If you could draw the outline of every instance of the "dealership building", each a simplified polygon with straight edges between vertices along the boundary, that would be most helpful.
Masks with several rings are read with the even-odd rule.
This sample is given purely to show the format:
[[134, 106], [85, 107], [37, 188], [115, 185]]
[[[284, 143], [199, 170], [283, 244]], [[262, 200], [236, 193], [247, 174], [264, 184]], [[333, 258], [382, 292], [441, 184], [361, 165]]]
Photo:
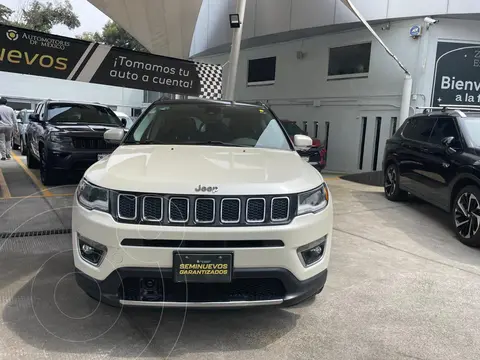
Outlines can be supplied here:
[[[338, 172], [376, 171], [381, 168], [384, 144], [401, 122], [400, 111], [405, 73], [345, 4], [343, 0], [247, 0], [235, 93], [235, 99], [249, 101], [261, 100], [270, 104], [279, 117], [295, 121], [311, 135], [328, 145], [328, 170]], [[410, 113], [414, 113], [416, 107], [435, 106], [443, 104], [480, 105], [480, 0], [351, 0], [385, 43], [411, 73], [413, 84]], [[229, 67], [229, 55], [232, 37], [228, 15], [236, 12], [236, 0], [147, 1], [121, 2], [114, 0], [88, 0], [127, 30], [154, 54], [194, 60], [223, 66], [225, 88]], [[101, 101], [133, 115], [137, 113], [160, 94], [146, 91], [4, 73], [0, 73], [0, 82], [9, 85], [2, 90], [17, 102], [33, 103], [46, 97], [55, 98], [73, 97], [88, 101]], [[425, 16], [433, 19], [426, 23]]]

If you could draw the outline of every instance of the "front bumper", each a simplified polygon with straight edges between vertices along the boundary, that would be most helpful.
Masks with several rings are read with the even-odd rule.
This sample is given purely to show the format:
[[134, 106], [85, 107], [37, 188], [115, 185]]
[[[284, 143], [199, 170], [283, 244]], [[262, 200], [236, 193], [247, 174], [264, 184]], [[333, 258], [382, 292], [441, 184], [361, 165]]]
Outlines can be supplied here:
[[103, 150], [99, 149], [89, 150], [85, 149], [79, 150], [71, 148], [53, 147], [54, 148], [49, 148], [47, 161], [51, 168], [55, 170], [76, 171], [85, 171], [92, 165], [98, 161], [98, 155], [109, 155], [114, 151], [110, 149]]
[[[232, 284], [174, 284], [172, 280], [172, 269], [120, 268], [102, 281], [98, 281], [76, 269], [76, 280], [79, 287], [92, 297], [112, 306], [128, 306], [178, 308], [227, 308], [259, 306], [292, 306], [321, 292], [325, 284], [327, 277], [327, 269], [307, 280], [299, 281], [290, 271], [280, 268], [269, 268], [235, 269], [232, 278]], [[156, 279], [160, 285], [159, 295], [155, 301], [140, 301], [133, 296], [129, 295], [131, 288], [121, 287], [130, 279], [141, 279], [143, 278]], [[278, 289], [271, 285], [275, 282], [283, 285]], [[249, 293], [245, 291], [247, 285], [252, 288]], [[259, 288], [263, 282], [263, 290]]]
[[[77, 272], [77, 282], [88, 294], [105, 302], [114, 305], [214, 307], [265, 305], [287, 305], [301, 301], [319, 292], [325, 283], [332, 241], [333, 211], [332, 199], [324, 210], [318, 213], [299, 216], [286, 225], [243, 227], [179, 227], [125, 224], [116, 222], [109, 214], [97, 211], [90, 211], [79, 205], [75, 195], [72, 216], [72, 236], [74, 261]], [[172, 282], [173, 253], [180, 249], [165, 245], [157, 246], [125, 246], [121, 244], [124, 239], [165, 240], [182, 240], [191, 244], [200, 241], [219, 242], [219, 246], [206, 248], [188, 246], [181, 249], [192, 253], [206, 251], [220, 253], [230, 252], [234, 254], [232, 282], [227, 284], [201, 284], [202, 289], [198, 289], [195, 284], [188, 284], [188, 298], [184, 293], [186, 284], [177, 284]], [[156, 279], [165, 285], [161, 290], [167, 295], [159, 301], [149, 301], [145, 304], [134, 296], [134, 300], [129, 300], [126, 288], [135, 288], [143, 278]], [[78, 234], [106, 246], [107, 252], [100, 266], [96, 267], [86, 262], [80, 257], [78, 243]], [[302, 264], [297, 253], [298, 248], [311, 243], [326, 236], [326, 243], [321, 260], [306, 269]], [[228, 245], [229, 241], [242, 241], [281, 240], [284, 245], [248, 247], [236, 248]], [[212, 298], [205, 298], [203, 294], [218, 291], [223, 290]], [[125, 285], [125, 279], [130, 279], [129, 285]]]

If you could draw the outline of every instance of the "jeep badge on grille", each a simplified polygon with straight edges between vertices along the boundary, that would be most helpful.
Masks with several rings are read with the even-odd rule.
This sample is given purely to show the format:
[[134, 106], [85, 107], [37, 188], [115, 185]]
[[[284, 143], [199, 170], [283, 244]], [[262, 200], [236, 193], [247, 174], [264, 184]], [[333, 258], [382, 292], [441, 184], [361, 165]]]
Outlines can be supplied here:
[[205, 186], [199, 185], [196, 189], [195, 187], [195, 192], [205, 192], [216, 193], [218, 191], [218, 187], [214, 186], [216, 187], [209, 186], [207, 187]]

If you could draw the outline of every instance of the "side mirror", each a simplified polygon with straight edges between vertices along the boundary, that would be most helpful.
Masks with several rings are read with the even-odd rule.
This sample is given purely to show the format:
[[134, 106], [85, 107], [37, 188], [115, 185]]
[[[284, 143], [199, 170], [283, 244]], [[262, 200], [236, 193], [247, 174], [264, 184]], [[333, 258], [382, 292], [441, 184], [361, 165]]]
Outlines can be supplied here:
[[452, 136], [449, 137], [443, 138], [441, 141], [442, 145], [444, 145], [446, 149], [445, 149], [447, 154], [451, 154], [456, 153], [456, 151], [453, 147], [452, 149], [452, 145], [456, 139]]
[[441, 143], [446, 147], [451, 147], [451, 145], [455, 139], [453, 136], [449, 136], [451, 137], [446, 137], [441, 140]]
[[313, 142], [311, 138], [309, 136], [297, 134], [298, 135], [295, 135], [293, 140], [295, 147], [300, 148], [306, 148], [311, 147]]
[[29, 116], [29, 120], [33, 122], [38, 122], [36, 123], [40, 122], [39, 114], [30, 114]]
[[125, 132], [123, 128], [121, 129], [111, 129], [105, 132], [104, 135], [104, 140], [108, 143], [115, 144], [119, 144], [125, 136]]
[[123, 118], [121, 119], [122, 125], [124, 128], [127, 126], [127, 120]]

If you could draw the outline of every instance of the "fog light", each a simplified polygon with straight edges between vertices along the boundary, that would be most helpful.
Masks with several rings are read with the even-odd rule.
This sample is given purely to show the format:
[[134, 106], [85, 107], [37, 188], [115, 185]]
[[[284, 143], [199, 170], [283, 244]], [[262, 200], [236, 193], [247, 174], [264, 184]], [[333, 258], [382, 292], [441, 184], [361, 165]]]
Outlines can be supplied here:
[[98, 243], [79, 234], [78, 233], [78, 237], [79, 251], [81, 256], [83, 260], [92, 265], [96, 266], [100, 266], [101, 263], [107, 252], [107, 248], [103, 245]]
[[301, 261], [303, 266], [307, 267], [311, 266], [320, 261], [323, 257], [326, 245], [327, 236], [322, 237], [322, 238], [311, 243], [298, 248], [297, 252]]

